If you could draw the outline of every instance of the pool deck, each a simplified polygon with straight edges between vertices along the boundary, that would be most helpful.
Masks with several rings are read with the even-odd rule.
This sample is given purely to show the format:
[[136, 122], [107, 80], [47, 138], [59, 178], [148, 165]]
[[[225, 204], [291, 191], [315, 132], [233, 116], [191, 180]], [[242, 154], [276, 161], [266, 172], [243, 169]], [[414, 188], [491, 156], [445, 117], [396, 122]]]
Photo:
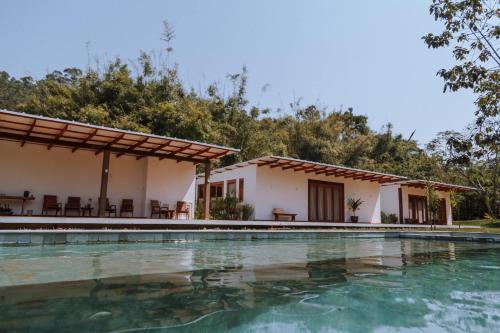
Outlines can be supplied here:
[[157, 219], [135, 218], [109, 218], [87, 217], [55, 217], [23, 216], [2, 216], [0, 219], [0, 229], [6, 230], [19, 229], [56, 229], [60, 228], [87, 229], [141, 229], [143, 230], [174, 229], [271, 229], [275, 228], [282, 229], [394, 229], [432, 229], [436, 230], [443, 229], [476, 229], [480, 227], [476, 226], [442, 225], [406, 224], [383, 224], [361, 223], [341, 223], [307, 222], [269, 221], [240, 221], [218, 220], [177, 220]]

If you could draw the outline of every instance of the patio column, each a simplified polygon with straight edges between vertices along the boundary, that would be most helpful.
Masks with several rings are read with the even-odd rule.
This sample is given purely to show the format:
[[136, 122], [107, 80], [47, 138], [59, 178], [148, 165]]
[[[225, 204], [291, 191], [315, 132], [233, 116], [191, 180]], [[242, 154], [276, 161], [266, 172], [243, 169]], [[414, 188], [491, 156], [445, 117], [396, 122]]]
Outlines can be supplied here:
[[104, 150], [103, 153], [102, 167], [101, 180], [100, 194], [99, 207], [99, 217], [104, 217], [105, 215], [106, 206], [107, 190], [109, 173], [110, 151], [108, 150]]
[[210, 161], [209, 161], [205, 163], [204, 186], [204, 202], [203, 219], [207, 220], [210, 219], [210, 210], [209, 212], [210, 206], [210, 186], [209, 179], [211, 170], [211, 166]]

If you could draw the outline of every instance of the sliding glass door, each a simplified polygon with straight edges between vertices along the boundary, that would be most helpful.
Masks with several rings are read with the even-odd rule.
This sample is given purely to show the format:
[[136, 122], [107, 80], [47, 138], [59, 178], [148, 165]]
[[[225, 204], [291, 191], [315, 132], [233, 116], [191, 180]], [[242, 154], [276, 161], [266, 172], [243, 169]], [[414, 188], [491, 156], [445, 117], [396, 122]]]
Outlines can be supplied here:
[[324, 181], [309, 180], [308, 198], [308, 217], [309, 221], [336, 222], [344, 222], [344, 189], [343, 184], [339, 183], [323, 182]]

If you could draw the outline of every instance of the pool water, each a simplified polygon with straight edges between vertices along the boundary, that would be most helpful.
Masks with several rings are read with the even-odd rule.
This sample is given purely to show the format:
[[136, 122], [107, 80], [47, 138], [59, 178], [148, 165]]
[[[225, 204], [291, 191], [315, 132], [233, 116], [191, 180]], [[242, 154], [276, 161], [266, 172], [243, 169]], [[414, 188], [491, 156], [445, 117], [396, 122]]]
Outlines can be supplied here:
[[334, 238], [311, 240], [297, 240], [211, 241], [197, 242], [0, 247], [0, 332], [404, 332], [500, 332], [500, 245], [484, 243], [435, 241], [389, 238]]

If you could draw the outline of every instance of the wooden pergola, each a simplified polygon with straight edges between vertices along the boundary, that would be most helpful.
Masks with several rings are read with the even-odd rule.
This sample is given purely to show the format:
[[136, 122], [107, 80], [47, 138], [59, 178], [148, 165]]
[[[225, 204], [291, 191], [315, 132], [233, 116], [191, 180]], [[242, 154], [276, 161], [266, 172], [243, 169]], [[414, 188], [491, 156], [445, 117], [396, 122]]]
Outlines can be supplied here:
[[[71, 149], [72, 154], [78, 150], [87, 150], [94, 151], [96, 155], [103, 154], [102, 165], [99, 210], [100, 216], [104, 216], [106, 202], [110, 154], [116, 154], [117, 158], [126, 155], [135, 156], [137, 160], [147, 157], [155, 157], [161, 160], [166, 159], [189, 162], [205, 165], [206, 184], [209, 184], [209, 180], [211, 160], [220, 158], [227, 155], [239, 152], [240, 150], [221, 146], [139, 132], [129, 131], [77, 122], [5, 110], [0, 110], [0, 140], [19, 142], [22, 148], [26, 143], [46, 146], [49, 151], [54, 147], [61, 147]], [[204, 204], [204, 217], [208, 218], [209, 195], [207, 195]]]
[[372, 171], [351, 168], [329, 164], [296, 159], [286, 157], [270, 156], [266, 156], [218, 169], [213, 171], [214, 174], [221, 173], [228, 170], [232, 170], [250, 165], [255, 165], [258, 167], [278, 168], [282, 170], [288, 170], [296, 172], [303, 172], [307, 174], [311, 173], [312, 174], [346, 178], [381, 183], [387, 183], [399, 181], [408, 179], [406, 177]]
[[424, 189], [427, 185], [431, 185], [436, 191], [451, 192], [451, 191], [458, 192], [465, 192], [477, 190], [476, 188], [461, 185], [449, 184], [440, 182], [421, 180], [405, 180], [407, 181], [396, 182], [401, 186], [419, 188]]

